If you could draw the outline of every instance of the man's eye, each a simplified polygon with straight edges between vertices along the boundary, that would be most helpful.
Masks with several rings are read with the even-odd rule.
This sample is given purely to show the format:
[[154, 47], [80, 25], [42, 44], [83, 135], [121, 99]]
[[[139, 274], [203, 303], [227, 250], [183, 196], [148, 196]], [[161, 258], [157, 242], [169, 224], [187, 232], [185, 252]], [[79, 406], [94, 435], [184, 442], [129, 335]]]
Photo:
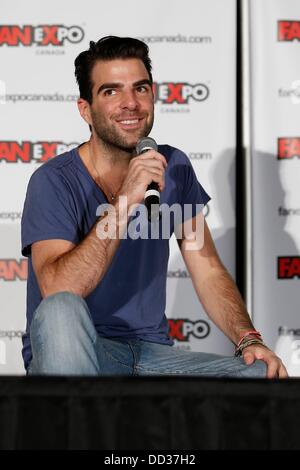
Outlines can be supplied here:
[[141, 85], [143, 86], [139, 86], [137, 89], [137, 91], [142, 92], [140, 93], [144, 93], [148, 91], [148, 90], [147, 86]]
[[108, 89], [104, 91], [104, 95], [107, 96], [111, 96], [115, 94], [116, 92], [116, 90], [114, 89]]

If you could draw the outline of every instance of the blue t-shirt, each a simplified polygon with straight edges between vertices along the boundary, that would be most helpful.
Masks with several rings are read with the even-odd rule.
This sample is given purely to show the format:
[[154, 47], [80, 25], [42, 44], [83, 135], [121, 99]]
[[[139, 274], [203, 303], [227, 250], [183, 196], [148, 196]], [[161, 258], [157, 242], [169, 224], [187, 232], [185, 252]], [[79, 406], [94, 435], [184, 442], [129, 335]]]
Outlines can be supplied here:
[[[169, 239], [163, 239], [161, 229], [156, 239], [147, 239], [133, 236], [122, 239], [110, 266], [102, 280], [85, 299], [90, 310], [92, 319], [99, 335], [110, 337], [119, 337], [136, 338], [164, 344], [173, 344], [168, 335], [168, 323], [165, 315], [167, 270], [169, 254]], [[31, 254], [31, 246], [34, 242], [51, 239], [63, 239], [78, 244], [83, 240], [98, 219], [97, 208], [108, 202], [104, 194], [88, 172], [80, 157], [76, 148], [49, 161], [33, 173], [28, 186], [22, 219], [22, 254], [28, 257], [27, 308], [27, 323], [26, 332], [23, 338], [23, 357], [26, 370], [32, 357], [29, 330], [33, 315], [42, 298], [32, 265]], [[193, 204], [193, 216], [198, 208], [196, 204], [206, 204], [210, 198], [198, 182], [188, 157], [179, 150], [163, 144], [157, 150], [166, 157], [168, 164], [165, 174], [165, 188], [161, 195], [161, 204]], [[135, 229], [137, 233], [142, 231], [140, 225], [147, 225], [147, 230], [151, 226], [146, 219], [142, 223], [138, 212], [130, 220], [140, 220]], [[169, 233], [173, 234], [174, 222]]]

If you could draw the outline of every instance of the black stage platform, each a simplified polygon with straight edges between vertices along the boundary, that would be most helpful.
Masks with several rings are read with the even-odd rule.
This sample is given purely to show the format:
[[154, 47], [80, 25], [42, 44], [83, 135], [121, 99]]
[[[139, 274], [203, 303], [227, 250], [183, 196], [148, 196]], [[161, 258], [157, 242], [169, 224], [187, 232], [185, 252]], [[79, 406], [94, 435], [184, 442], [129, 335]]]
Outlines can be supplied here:
[[300, 379], [274, 380], [235, 380], [168, 377], [96, 378], [6, 377], [0, 378], [0, 449], [85, 449], [130, 450], [234, 449], [300, 449]]

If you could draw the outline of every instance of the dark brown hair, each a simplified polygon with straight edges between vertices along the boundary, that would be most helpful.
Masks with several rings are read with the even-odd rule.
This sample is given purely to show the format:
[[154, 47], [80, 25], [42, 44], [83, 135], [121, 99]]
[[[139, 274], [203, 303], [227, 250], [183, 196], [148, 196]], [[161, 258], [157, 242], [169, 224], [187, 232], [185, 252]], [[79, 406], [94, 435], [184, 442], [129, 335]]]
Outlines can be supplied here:
[[97, 41], [99, 42], [90, 41], [89, 49], [80, 53], [75, 60], [75, 76], [79, 87], [80, 97], [84, 99], [90, 104], [92, 103], [92, 88], [93, 84], [91, 78], [91, 72], [95, 63], [100, 60], [106, 61], [110, 60], [119, 59], [136, 58], [141, 60], [144, 64], [149, 76], [150, 82], [153, 82], [151, 71], [152, 69], [151, 60], [149, 57], [149, 48], [145, 43], [137, 39], [128, 37], [106, 36]]

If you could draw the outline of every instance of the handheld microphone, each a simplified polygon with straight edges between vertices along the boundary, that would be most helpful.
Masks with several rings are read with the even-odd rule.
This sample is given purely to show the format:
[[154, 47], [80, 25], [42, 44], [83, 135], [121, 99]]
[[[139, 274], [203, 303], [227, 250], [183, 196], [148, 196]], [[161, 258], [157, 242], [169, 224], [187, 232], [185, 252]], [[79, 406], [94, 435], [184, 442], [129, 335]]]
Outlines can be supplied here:
[[[160, 215], [160, 206], [159, 208], [160, 200], [160, 196], [159, 187], [156, 182], [153, 182], [148, 185], [144, 198], [144, 202], [147, 209], [148, 216], [148, 220], [151, 222], [159, 219]], [[136, 149], [137, 155], [140, 155], [151, 149], [157, 151], [157, 143], [153, 138], [149, 137], [143, 137], [137, 142]]]

